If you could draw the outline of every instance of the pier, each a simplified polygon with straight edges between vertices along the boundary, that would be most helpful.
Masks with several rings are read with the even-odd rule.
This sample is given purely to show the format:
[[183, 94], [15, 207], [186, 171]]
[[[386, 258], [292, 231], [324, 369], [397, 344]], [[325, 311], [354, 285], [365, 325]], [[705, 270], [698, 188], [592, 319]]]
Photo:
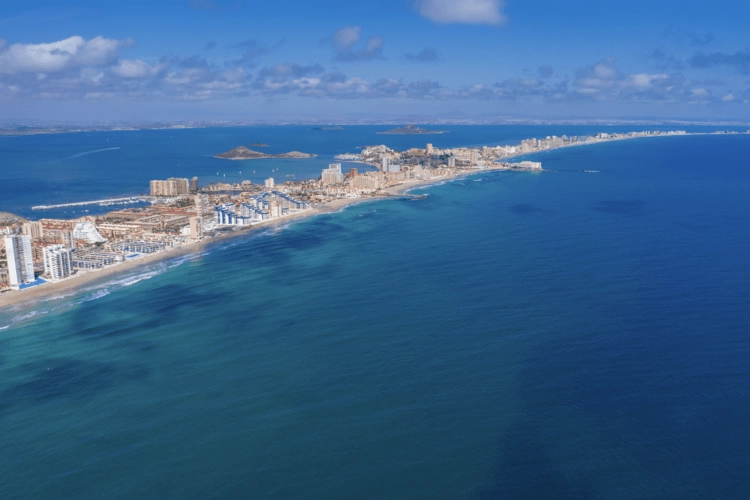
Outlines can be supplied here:
[[106, 206], [120, 204], [130, 204], [142, 202], [151, 202], [153, 198], [150, 196], [130, 196], [132, 197], [117, 198], [113, 198], [90, 201], [50, 205], [43, 205], [33, 206], [31, 210], [45, 210], [79, 206], [94, 205]]

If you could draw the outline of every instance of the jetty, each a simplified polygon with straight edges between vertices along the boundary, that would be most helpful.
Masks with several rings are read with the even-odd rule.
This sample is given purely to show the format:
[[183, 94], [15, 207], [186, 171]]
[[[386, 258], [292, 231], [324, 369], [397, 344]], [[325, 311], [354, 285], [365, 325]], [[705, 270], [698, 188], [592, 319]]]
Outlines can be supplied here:
[[143, 202], [151, 202], [153, 198], [150, 196], [130, 196], [132, 197], [116, 198], [112, 198], [97, 200], [60, 204], [50, 205], [43, 205], [33, 206], [31, 210], [45, 210], [80, 206], [93, 205], [106, 206], [120, 204], [131, 204]]

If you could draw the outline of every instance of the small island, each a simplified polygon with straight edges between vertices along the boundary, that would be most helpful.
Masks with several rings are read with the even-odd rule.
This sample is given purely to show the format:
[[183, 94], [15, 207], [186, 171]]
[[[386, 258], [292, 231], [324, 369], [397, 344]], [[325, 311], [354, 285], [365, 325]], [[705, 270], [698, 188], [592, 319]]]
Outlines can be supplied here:
[[240, 146], [229, 151], [215, 155], [213, 156], [216, 158], [232, 160], [270, 159], [303, 159], [315, 157], [317, 155], [295, 151], [278, 154], [267, 154], [251, 150], [243, 146]]
[[261, 143], [254, 143], [250, 144], [250, 147], [269, 147], [269, 144]]
[[344, 130], [344, 128], [340, 126], [325, 126], [321, 127], [315, 127], [310, 130], [319, 131], [335, 131]]
[[442, 134], [448, 131], [435, 130], [431, 130], [418, 127], [411, 125], [406, 125], [405, 127], [395, 128], [390, 130], [384, 131], [376, 132], [376, 134], [389, 135], [413, 135], [436, 134]]

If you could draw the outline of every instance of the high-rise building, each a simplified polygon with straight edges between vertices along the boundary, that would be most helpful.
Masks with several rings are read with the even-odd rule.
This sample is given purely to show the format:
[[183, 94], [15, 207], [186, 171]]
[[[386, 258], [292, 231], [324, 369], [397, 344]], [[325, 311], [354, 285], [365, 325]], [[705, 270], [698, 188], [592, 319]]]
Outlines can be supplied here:
[[70, 276], [72, 267], [70, 252], [64, 245], [51, 245], [44, 248], [43, 255], [45, 274], [53, 280], [58, 280]]
[[322, 171], [321, 177], [321, 181], [325, 184], [341, 184], [343, 181], [343, 174], [341, 171], [341, 164], [338, 163], [334, 164], [329, 164], [329, 168]]
[[390, 170], [390, 164], [391, 166], [390, 158], [385, 156], [381, 158], [381, 171], [385, 172], [389, 172]]
[[208, 196], [201, 194], [195, 194], [195, 202], [196, 210], [199, 217], [207, 213], [210, 209], [209, 201]]
[[202, 234], [202, 217], [190, 217], [190, 235], [191, 239], [195, 241], [202, 239], [203, 235]]
[[477, 165], [478, 161], [478, 151], [476, 150], [471, 150], [470, 155], [470, 161], [471, 165]]
[[199, 191], [199, 180], [197, 176], [194, 176], [190, 181], [190, 191], [195, 192]]
[[350, 168], [349, 172], [345, 176], [351, 179], [357, 177], [358, 173], [358, 170], [355, 168]]
[[273, 178], [269, 178], [265, 180], [265, 188], [268, 189], [273, 189], [274, 187], [274, 180]]
[[450, 156], [447, 161], [448, 167], [453, 168], [455, 168], [455, 158], [454, 156]]
[[35, 281], [33, 262], [33, 256], [31, 242], [31, 238], [27, 235], [10, 235], [4, 237], [9, 277], [11, 288], [18, 289], [21, 285], [31, 283]]
[[380, 186], [380, 182], [376, 178], [364, 175], [358, 175], [352, 179], [351, 186], [356, 189], [359, 189], [367, 191], [372, 191], [377, 190]]
[[22, 227], [22, 233], [29, 236], [32, 240], [39, 239], [43, 238], [43, 228], [41, 222], [37, 221], [33, 222], [24, 223]]
[[427, 156], [431, 156], [433, 153], [433, 145], [429, 143], [426, 146], [426, 154]]
[[170, 178], [166, 180], [154, 180], [150, 181], [150, 190], [151, 196], [162, 196], [171, 197], [189, 193], [190, 187], [190, 182], [185, 178]]

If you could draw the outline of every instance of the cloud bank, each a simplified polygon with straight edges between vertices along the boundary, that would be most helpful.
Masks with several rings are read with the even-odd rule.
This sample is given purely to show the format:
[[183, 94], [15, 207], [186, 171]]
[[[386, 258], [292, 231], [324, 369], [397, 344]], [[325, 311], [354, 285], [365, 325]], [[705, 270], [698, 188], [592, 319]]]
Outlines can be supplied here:
[[[714, 103], [720, 105], [736, 105], [750, 100], [750, 90], [745, 87], [731, 89], [718, 80], [689, 80], [678, 70], [627, 73], [619, 70], [614, 59], [606, 59], [576, 70], [572, 77], [561, 75], [549, 66], [543, 66], [523, 77], [510, 78], [492, 83], [476, 83], [450, 88], [430, 78], [411, 81], [396, 77], [363, 78], [315, 63], [286, 62], [264, 66], [252, 73], [248, 70], [270, 51], [254, 39], [234, 46], [243, 53], [240, 59], [216, 62], [199, 55], [185, 56], [168, 55], [151, 62], [122, 56], [122, 52], [135, 43], [131, 40], [119, 40], [97, 37], [87, 40], [78, 35], [54, 42], [35, 44], [8, 44], [0, 39], [0, 99], [66, 99], [146, 101], [150, 100], [195, 101], [256, 97], [271, 99], [282, 95], [322, 99], [402, 99], [444, 101], [473, 100], [515, 101], [549, 103], [608, 102]], [[361, 27], [352, 26], [339, 29], [326, 43], [333, 47], [337, 61], [352, 61], [381, 57], [382, 39], [374, 36], [363, 42]], [[746, 52], [731, 54], [696, 55], [689, 61], [696, 69], [729, 66], [743, 72], [750, 72], [750, 54]], [[403, 56], [407, 61], [424, 62], [439, 60], [437, 49], [428, 47], [417, 53]]]

